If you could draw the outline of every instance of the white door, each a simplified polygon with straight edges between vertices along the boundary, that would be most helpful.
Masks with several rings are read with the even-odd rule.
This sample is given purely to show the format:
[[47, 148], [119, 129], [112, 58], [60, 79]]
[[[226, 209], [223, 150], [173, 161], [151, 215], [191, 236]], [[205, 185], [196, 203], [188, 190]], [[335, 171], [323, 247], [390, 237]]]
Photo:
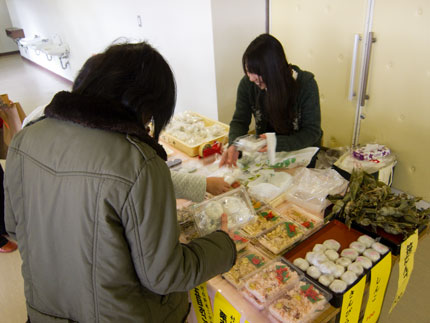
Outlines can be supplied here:
[[[430, 200], [429, 182], [430, 178], [430, 153], [428, 143], [430, 136], [430, 1], [374, 0], [372, 31], [376, 40], [372, 47], [367, 88], [369, 97], [362, 110], [359, 144], [373, 143], [386, 144], [396, 154], [398, 162], [395, 170], [393, 186], [411, 194]], [[351, 146], [356, 106], [356, 100], [348, 101], [349, 80], [353, 50], [354, 33], [360, 33], [364, 38], [368, 1], [336, 0], [271, 0], [271, 33], [283, 43], [287, 57], [290, 62], [314, 73], [319, 84], [324, 136], [323, 144], [328, 147]], [[361, 64], [360, 55], [356, 63]], [[360, 44], [360, 53], [364, 44]], [[357, 74], [361, 71], [358, 65]]]

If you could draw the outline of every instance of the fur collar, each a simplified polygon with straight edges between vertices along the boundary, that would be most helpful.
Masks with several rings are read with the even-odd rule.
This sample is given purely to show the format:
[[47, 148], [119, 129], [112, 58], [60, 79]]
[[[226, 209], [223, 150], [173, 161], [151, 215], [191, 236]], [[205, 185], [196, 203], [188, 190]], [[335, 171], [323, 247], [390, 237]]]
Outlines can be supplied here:
[[68, 121], [76, 123], [86, 127], [99, 129], [122, 133], [136, 137], [145, 143], [151, 146], [162, 159], [167, 160], [167, 155], [163, 147], [152, 138], [142, 126], [137, 123], [135, 116], [126, 110], [126, 108], [119, 103], [96, 97], [89, 97], [74, 93], [63, 91], [56, 94], [49, 105], [45, 109], [45, 116], [64, 121]]

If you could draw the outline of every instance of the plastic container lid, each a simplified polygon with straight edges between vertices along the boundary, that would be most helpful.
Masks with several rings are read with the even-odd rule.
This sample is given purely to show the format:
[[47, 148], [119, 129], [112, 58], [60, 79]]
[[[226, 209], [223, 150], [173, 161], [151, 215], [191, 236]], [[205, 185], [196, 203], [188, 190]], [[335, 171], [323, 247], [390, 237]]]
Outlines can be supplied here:
[[242, 292], [247, 299], [252, 303], [257, 305], [257, 309], [261, 305], [267, 304], [281, 293], [282, 293], [295, 287], [303, 276], [303, 274], [295, 268], [296, 267], [286, 260], [281, 258], [277, 258], [266, 265], [245, 280], [244, 288], [247, 292]]
[[238, 188], [193, 206], [194, 217], [197, 228], [202, 237], [205, 235], [220, 229], [221, 227], [221, 215], [225, 212], [228, 216], [228, 226], [229, 230], [236, 230], [240, 228], [251, 221], [255, 221], [255, 212], [248, 195], [246, 191], [242, 186]]
[[311, 322], [323, 311], [328, 308], [332, 295], [319, 287], [318, 285], [314, 284], [304, 276], [299, 283], [291, 290], [285, 292], [272, 301], [268, 307], [267, 311], [280, 322]]
[[293, 245], [298, 241], [302, 239], [303, 235], [303, 230], [300, 225], [293, 221], [284, 221], [277, 225], [256, 239], [262, 246], [271, 252], [276, 255], [280, 254]]
[[274, 210], [268, 207], [265, 207], [260, 209], [257, 213], [256, 220], [248, 224], [241, 229], [251, 237], [254, 238], [266, 232], [278, 224], [283, 222], [283, 218]]
[[243, 279], [247, 277], [252, 274], [260, 268], [264, 266], [270, 260], [267, 256], [253, 248], [249, 246], [243, 253], [236, 261], [236, 264], [227, 272], [221, 275], [236, 288], [240, 288], [243, 284]]

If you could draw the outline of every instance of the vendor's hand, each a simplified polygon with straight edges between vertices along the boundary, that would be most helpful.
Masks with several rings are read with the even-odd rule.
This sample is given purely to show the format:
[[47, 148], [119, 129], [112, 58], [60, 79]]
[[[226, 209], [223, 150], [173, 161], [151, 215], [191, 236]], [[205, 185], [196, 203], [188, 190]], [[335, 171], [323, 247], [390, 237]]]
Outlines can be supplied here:
[[[257, 151], [262, 152], [267, 152], [267, 145], [263, 147], [259, 150]], [[266, 135], [264, 134], [262, 134], [258, 137], [262, 138], [267, 139]]]
[[235, 167], [239, 154], [239, 153], [236, 147], [237, 146], [231, 145], [223, 154], [220, 162], [219, 165], [221, 167], [224, 165], [226, 165], [230, 167], [234, 165]]
[[207, 177], [206, 180], [206, 191], [211, 194], [214, 195], [218, 195], [228, 191], [232, 187], [227, 183], [226, 183], [222, 177]]
[[234, 233], [230, 231], [229, 232], [228, 225], [228, 217], [226, 213], [223, 213], [221, 216], [221, 230], [228, 234], [233, 241], [234, 235]]

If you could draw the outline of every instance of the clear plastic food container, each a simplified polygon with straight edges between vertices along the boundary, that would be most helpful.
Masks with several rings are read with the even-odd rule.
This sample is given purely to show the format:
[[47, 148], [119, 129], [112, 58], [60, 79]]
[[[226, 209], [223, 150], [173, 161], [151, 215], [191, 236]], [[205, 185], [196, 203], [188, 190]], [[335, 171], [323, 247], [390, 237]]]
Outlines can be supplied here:
[[236, 249], [238, 252], [245, 248], [248, 244], [249, 243], [249, 239], [247, 235], [243, 232], [239, 230], [237, 230], [233, 232], [233, 236], [232, 239], [234, 242], [236, 246]]
[[254, 248], [247, 248], [241, 256], [236, 260], [236, 264], [226, 273], [222, 274], [223, 277], [234, 286], [239, 289], [243, 284], [243, 279], [253, 273], [257, 270], [265, 265], [270, 259], [265, 255]]
[[257, 213], [256, 220], [246, 225], [242, 229], [243, 231], [253, 238], [258, 236], [275, 226], [284, 220], [276, 211], [270, 208], [266, 207], [260, 209]]
[[311, 322], [320, 314], [330, 306], [329, 302], [332, 297], [332, 295], [313, 283], [304, 276], [297, 285], [292, 289], [281, 294], [273, 300], [267, 308], [268, 315], [271, 315], [272, 322], [296, 322], [300, 323]]
[[257, 238], [258, 243], [268, 250], [272, 253], [276, 255], [280, 254], [292, 246], [297, 242], [301, 240], [304, 234], [301, 225], [300, 225], [293, 221], [285, 221], [280, 223]]
[[238, 188], [193, 206], [193, 210], [195, 222], [201, 236], [205, 235], [220, 229], [221, 227], [221, 214], [226, 213], [228, 217], [228, 226], [229, 230], [233, 231], [238, 229], [250, 222], [255, 220], [255, 212], [248, 195], [246, 191], [242, 186]]
[[250, 302], [260, 310], [262, 310], [267, 304], [281, 293], [289, 290], [295, 287], [303, 276], [303, 274], [299, 271], [290, 263], [286, 260], [282, 258], [277, 258], [249, 277], [245, 279], [244, 287], [241, 291], [243, 296]]
[[280, 214], [298, 223], [303, 227], [305, 235], [308, 235], [319, 229], [323, 224], [323, 219], [322, 219], [303, 209], [293, 204], [289, 204], [282, 213], [278, 210]]

